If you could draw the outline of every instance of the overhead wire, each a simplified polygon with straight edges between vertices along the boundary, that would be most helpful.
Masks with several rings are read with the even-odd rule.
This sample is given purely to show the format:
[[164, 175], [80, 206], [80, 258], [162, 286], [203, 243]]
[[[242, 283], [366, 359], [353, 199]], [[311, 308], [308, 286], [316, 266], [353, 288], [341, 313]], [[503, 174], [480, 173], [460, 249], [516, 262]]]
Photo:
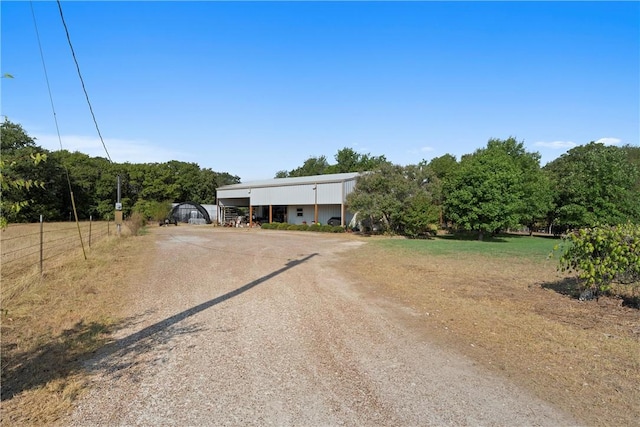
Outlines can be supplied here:
[[[96, 130], [109, 162], [113, 165], [113, 162], [111, 158], [101, 132], [89, 97], [75, 52], [64, 16], [60, 0], [57, 0], [57, 3], [60, 16], [71, 52], [81, 84]], [[120, 177], [118, 174], [118, 195], [117, 202], [120, 203]], [[120, 229], [118, 224], [118, 235]]]
[[[33, 5], [33, 1], [30, 2], [31, 11], [37, 40], [46, 83], [50, 102], [60, 148], [62, 151], [63, 148], [59, 126], [55, 107], [52, 94], [45, 61], [41, 41], [34, 9]], [[63, 167], [65, 171], [68, 185], [70, 193], [72, 191], [69, 173], [67, 167], [63, 163]]]
[[72, 55], [85, 97], [97, 132], [108, 159], [112, 163], [113, 163], [108, 151], [105, 143], [99, 128], [89, 97], [80, 69], [71, 40], [65, 19], [63, 13], [60, 0], [57, 0], [57, 3], [60, 15], [67, 39]]
[[[54, 103], [47, 71], [40, 37], [33, 5], [33, 1], [30, 1], [30, 5], [38, 44], [43, 68], [47, 87], [58, 138], [61, 150], [63, 149], [61, 137]], [[71, 184], [68, 168], [63, 164], [66, 175], [69, 191], [76, 223], [80, 242], [85, 260], [87, 259], [76, 208], [75, 204], [75, 200]]]

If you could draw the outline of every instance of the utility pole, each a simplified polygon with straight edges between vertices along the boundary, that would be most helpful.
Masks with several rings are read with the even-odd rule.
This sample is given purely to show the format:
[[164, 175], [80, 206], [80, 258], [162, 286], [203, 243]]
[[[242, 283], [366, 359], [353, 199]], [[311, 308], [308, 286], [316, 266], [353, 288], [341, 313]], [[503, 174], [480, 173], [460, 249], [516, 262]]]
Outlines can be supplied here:
[[115, 205], [115, 213], [114, 217], [117, 229], [118, 237], [121, 233], [121, 225], [123, 221], [123, 216], [121, 198], [121, 185], [120, 174], [117, 177], [117, 201]]

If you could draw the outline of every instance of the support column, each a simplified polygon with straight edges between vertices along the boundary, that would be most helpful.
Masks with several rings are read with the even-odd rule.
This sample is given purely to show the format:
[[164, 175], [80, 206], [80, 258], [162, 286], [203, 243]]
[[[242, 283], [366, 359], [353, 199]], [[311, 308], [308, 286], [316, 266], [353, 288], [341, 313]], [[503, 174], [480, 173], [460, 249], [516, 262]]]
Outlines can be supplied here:
[[317, 193], [318, 189], [317, 187], [317, 183], [315, 183], [313, 188], [314, 190], [314, 221], [317, 225], [318, 223], [318, 210]]
[[270, 203], [269, 208], [269, 223], [272, 223], [273, 222], [272, 215], [273, 217], [272, 210], [272, 206]]

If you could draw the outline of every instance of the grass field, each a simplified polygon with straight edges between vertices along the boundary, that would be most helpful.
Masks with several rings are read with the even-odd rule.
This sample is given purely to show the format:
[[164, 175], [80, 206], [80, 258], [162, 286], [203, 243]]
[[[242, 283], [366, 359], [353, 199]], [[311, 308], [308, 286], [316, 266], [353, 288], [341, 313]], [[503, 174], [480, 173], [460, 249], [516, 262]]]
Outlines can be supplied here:
[[115, 227], [113, 223], [98, 221], [89, 222], [85, 221], [78, 224], [71, 222], [58, 222], [38, 224], [12, 224], [0, 233], [2, 269], [2, 277], [10, 281], [20, 276], [27, 276], [39, 270], [42, 265], [43, 271], [54, 268], [58, 265], [61, 258], [64, 264], [66, 258], [75, 255], [83, 257], [83, 246], [86, 253], [91, 247], [106, 237], [115, 233]]
[[482, 241], [478, 241], [476, 237], [464, 238], [451, 235], [446, 235], [424, 240], [395, 239], [379, 240], [377, 244], [390, 249], [399, 250], [405, 250], [420, 254], [440, 256], [458, 256], [462, 254], [480, 254], [495, 257], [507, 257], [526, 258], [532, 261], [544, 262], [552, 251], [555, 245], [559, 243], [559, 238], [522, 235], [503, 235], [492, 238], [486, 238]]
[[74, 400], [85, 389], [85, 376], [80, 364], [109, 339], [109, 333], [120, 323], [119, 308], [124, 301], [122, 285], [123, 269], [134, 270], [141, 257], [137, 255], [139, 242], [134, 239], [121, 239], [106, 236], [106, 223], [96, 226], [97, 230], [104, 233], [101, 239], [94, 239], [90, 250], [87, 243], [87, 260], [82, 256], [77, 228], [68, 223], [45, 223], [51, 250], [45, 262], [44, 274], [40, 275], [37, 256], [16, 256], [23, 252], [33, 252], [40, 239], [39, 224], [23, 224], [12, 226], [2, 233], [2, 257], [1, 308], [1, 359], [2, 377], [0, 425], [49, 425], [56, 422], [68, 409]]
[[[558, 240], [524, 236], [503, 236], [492, 241], [458, 240], [446, 237], [429, 240], [411, 240], [381, 237], [361, 238], [369, 243], [349, 253], [348, 261], [337, 266], [349, 278], [382, 300], [398, 304], [411, 310], [416, 329], [424, 333], [425, 338], [466, 355], [478, 364], [509, 378], [569, 412], [587, 425], [638, 425], [640, 411], [640, 310], [623, 306], [623, 300], [608, 298], [582, 303], [569, 294], [576, 281], [556, 271], [555, 261], [546, 258]], [[109, 334], [126, 321], [120, 314], [126, 302], [133, 297], [122, 283], [135, 283], [153, 257], [153, 232], [136, 238], [104, 240], [93, 246], [86, 261], [80, 256], [61, 257], [43, 277], [30, 273], [9, 281], [2, 280], [2, 425], [48, 425], [58, 422], [86, 387], [86, 376], [80, 364], [111, 339]]]
[[345, 272], [382, 299], [393, 301], [412, 310], [416, 327], [424, 332], [426, 339], [435, 340], [464, 354], [485, 367], [510, 378], [572, 414], [587, 425], [637, 425], [640, 415], [640, 310], [624, 305], [624, 299], [604, 297], [598, 300], [581, 302], [575, 298], [577, 283], [574, 277], [556, 271], [557, 260], [546, 258], [558, 240], [524, 236], [503, 236], [496, 240], [484, 242], [446, 238], [415, 240], [376, 238], [352, 255]]

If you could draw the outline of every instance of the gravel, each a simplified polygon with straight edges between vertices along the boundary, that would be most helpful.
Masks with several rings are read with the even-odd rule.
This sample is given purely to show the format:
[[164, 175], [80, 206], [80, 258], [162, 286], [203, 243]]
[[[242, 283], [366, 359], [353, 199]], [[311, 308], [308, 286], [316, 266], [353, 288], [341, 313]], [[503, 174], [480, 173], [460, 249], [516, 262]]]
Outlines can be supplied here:
[[404, 321], [408, 309], [368, 296], [365, 290], [341, 277], [336, 265], [349, 262], [349, 253], [365, 242], [352, 236], [266, 230], [230, 229], [179, 225], [155, 230], [156, 253], [144, 280], [127, 284], [131, 289], [130, 313], [125, 326], [114, 335], [114, 342], [101, 350], [85, 366], [91, 373], [92, 385], [69, 417], [67, 425], [78, 426], [267, 426], [349, 426], [576, 425], [574, 419], [504, 379], [475, 366], [472, 360], [435, 346]]

